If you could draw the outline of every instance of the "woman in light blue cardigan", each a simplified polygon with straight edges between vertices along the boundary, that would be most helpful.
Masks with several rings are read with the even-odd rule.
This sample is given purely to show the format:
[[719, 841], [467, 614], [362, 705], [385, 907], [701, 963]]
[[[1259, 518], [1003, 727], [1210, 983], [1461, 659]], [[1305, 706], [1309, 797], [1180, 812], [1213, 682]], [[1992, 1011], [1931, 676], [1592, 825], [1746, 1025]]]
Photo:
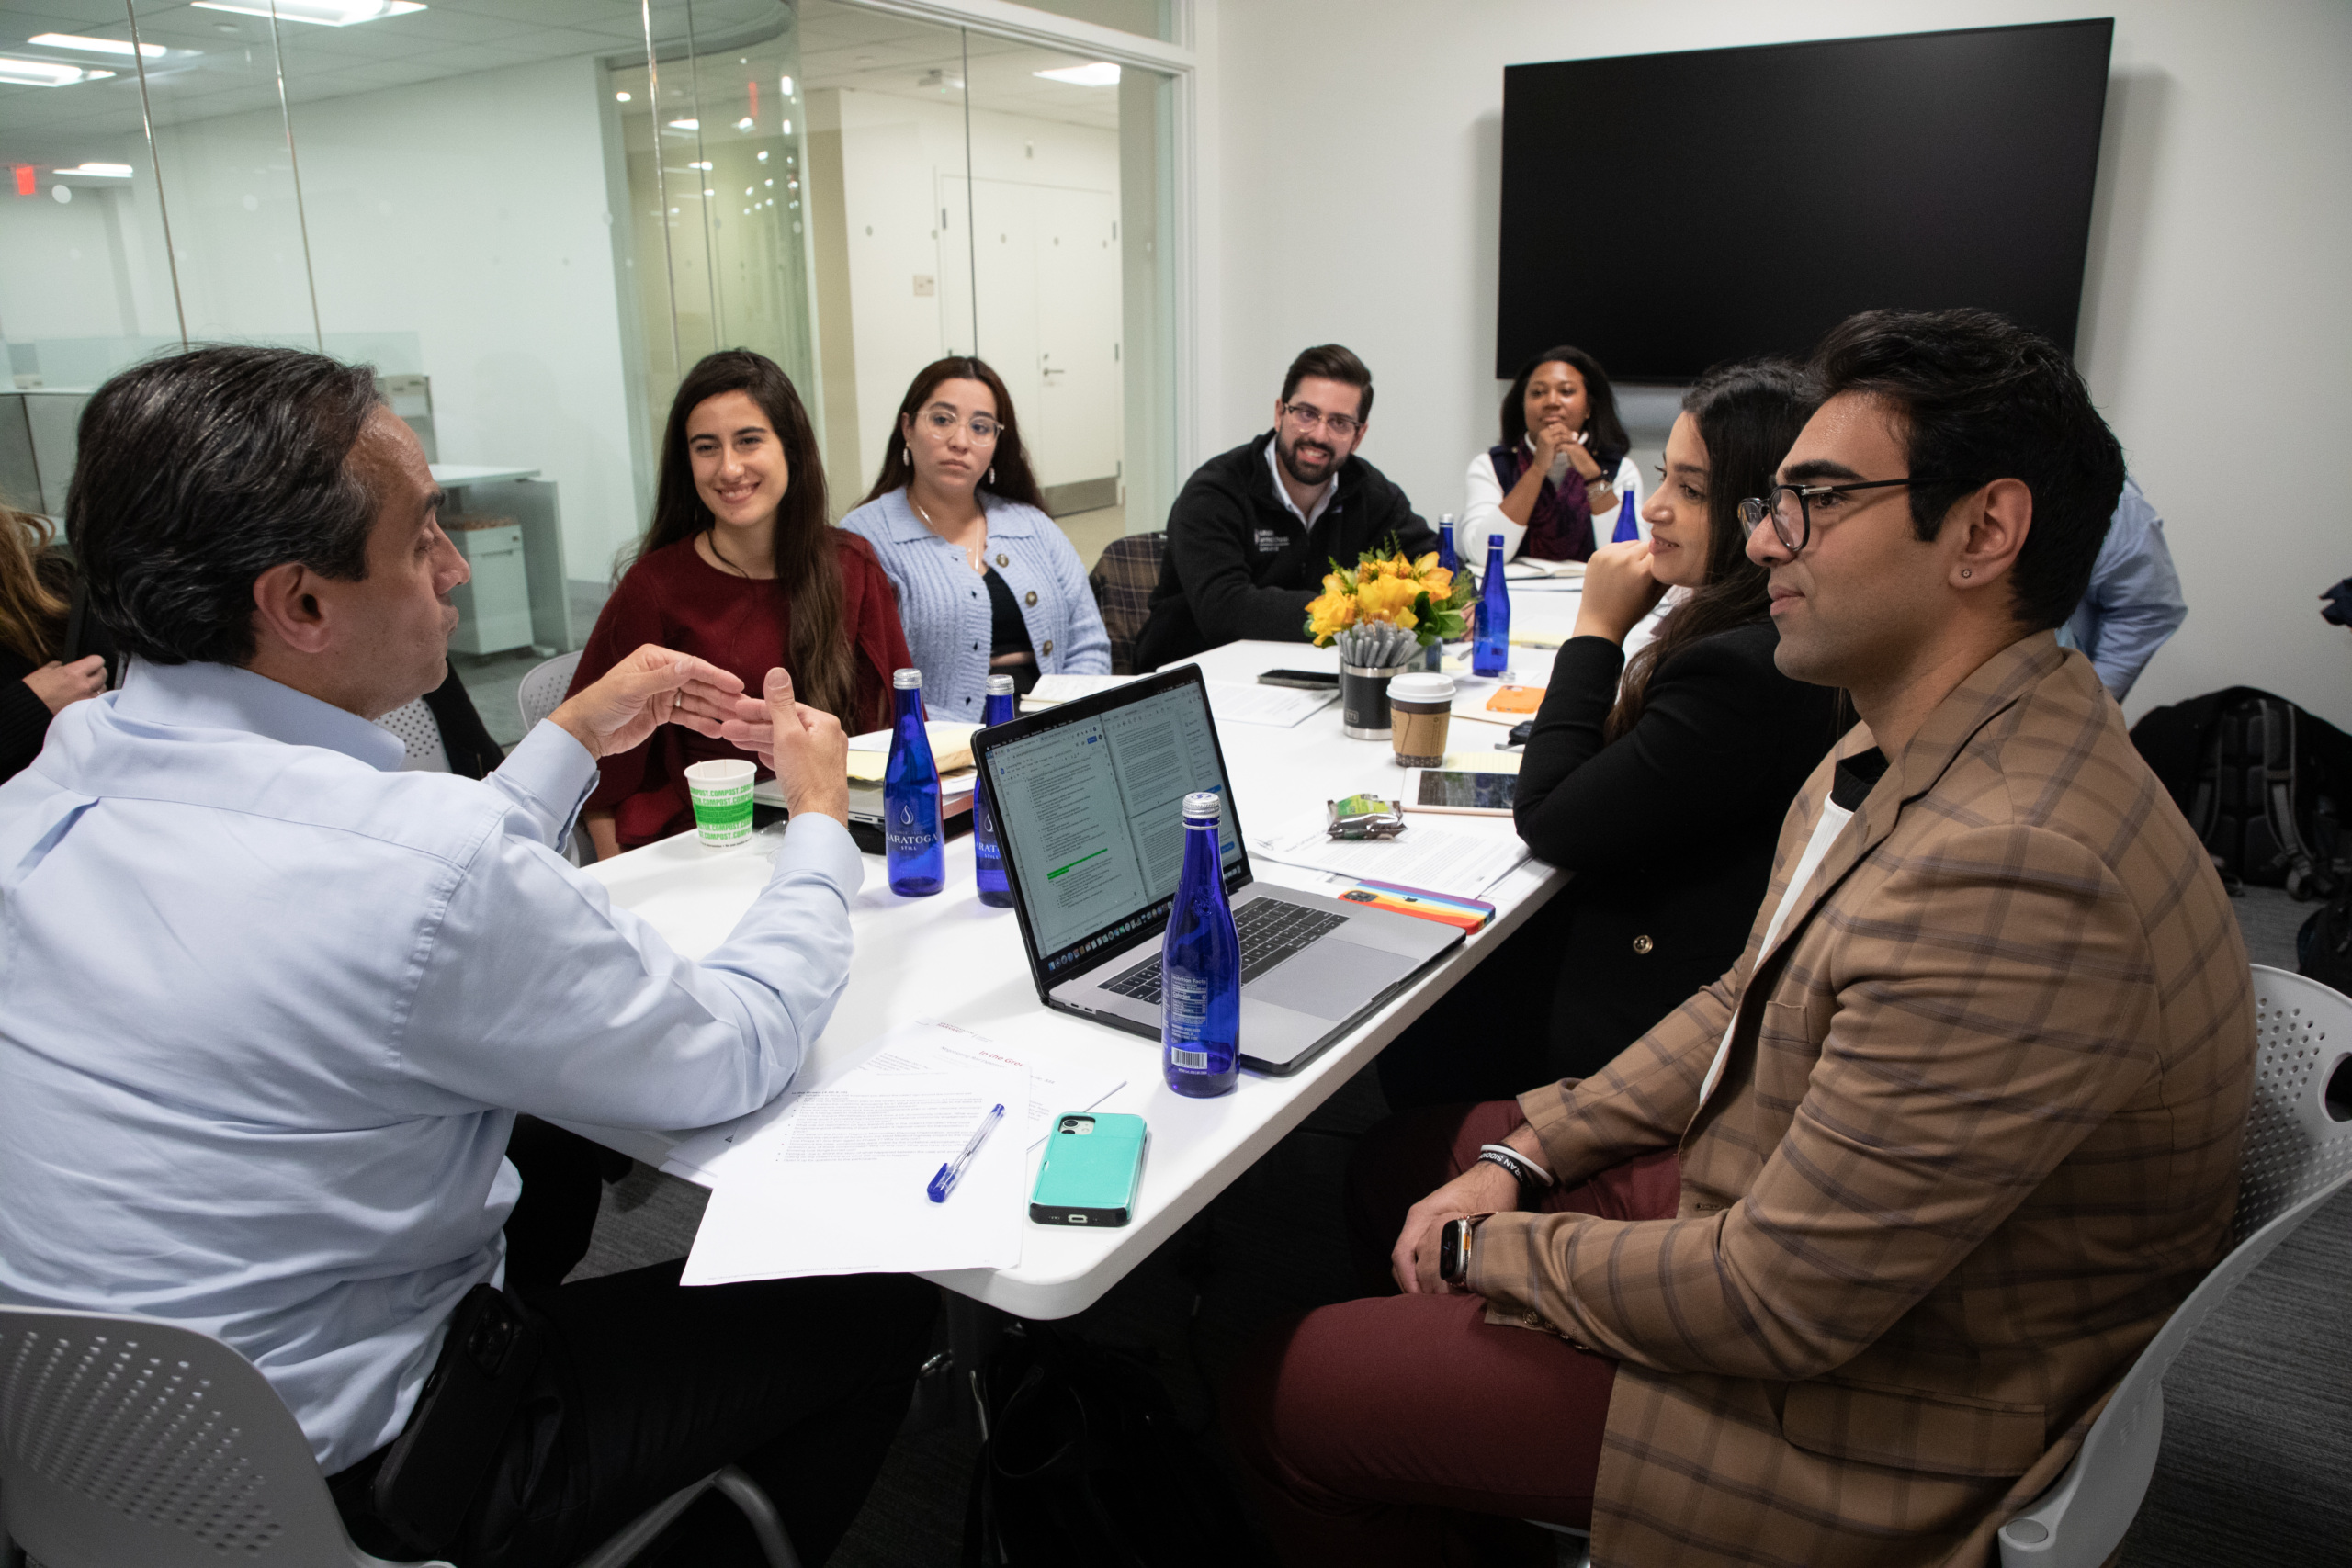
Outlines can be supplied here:
[[1077, 552], [1046, 513], [1021, 445], [1009, 394], [996, 373], [978, 358], [956, 357], [934, 362], [917, 376], [901, 405], [898, 433], [869, 497], [840, 525], [870, 542], [893, 586], [907, 639], [922, 674], [926, 710], [933, 719], [977, 722], [983, 716], [988, 675], [1009, 672], [1024, 694], [1041, 673], [1110, 673], [1110, 643]]

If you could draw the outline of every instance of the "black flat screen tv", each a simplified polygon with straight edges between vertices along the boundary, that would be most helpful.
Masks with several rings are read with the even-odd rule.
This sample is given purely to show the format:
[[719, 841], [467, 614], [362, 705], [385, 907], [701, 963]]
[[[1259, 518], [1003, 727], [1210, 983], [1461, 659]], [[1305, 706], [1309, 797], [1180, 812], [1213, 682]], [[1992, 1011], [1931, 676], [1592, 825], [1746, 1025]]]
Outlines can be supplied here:
[[1620, 381], [1683, 382], [1718, 361], [1769, 353], [1802, 355], [1838, 320], [1865, 308], [1984, 307], [2036, 329], [2071, 351], [2077, 325], [2114, 23], [2102, 19], [1517, 65], [1505, 68], [1497, 377], [1512, 378], [1527, 356], [1564, 342], [1586, 348]]

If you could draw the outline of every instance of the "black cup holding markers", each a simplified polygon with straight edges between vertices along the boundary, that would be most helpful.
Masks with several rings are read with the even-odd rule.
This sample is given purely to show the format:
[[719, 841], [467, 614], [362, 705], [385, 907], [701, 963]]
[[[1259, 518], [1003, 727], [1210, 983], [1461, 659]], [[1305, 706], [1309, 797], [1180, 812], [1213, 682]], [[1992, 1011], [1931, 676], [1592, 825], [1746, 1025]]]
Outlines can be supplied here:
[[1389, 739], [1392, 725], [1388, 694], [1389, 682], [1410, 668], [1409, 664], [1374, 669], [1341, 663], [1340, 691], [1343, 715], [1343, 731], [1349, 738], [1363, 739]]

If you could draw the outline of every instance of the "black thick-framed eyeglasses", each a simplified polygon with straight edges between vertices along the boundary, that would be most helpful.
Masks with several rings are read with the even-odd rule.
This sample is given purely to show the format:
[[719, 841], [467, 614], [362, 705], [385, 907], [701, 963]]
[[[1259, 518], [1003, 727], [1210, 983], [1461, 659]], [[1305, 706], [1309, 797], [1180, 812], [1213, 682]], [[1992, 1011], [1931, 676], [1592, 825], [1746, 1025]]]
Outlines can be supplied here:
[[1299, 426], [1303, 432], [1311, 432], [1319, 424], [1329, 431], [1334, 437], [1340, 440], [1350, 439], [1362, 426], [1363, 422], [1349, 415], [1325, 412], [1304, 401], [1295, 401], [1285, 405], [1283, 410]]
[[1801, 553], [1809, 542], [1811, 530], [1810, 503], [1813, 497], [1843, 495], [1851, 491], [1911, 485], [1939, 483], [1941, 479], [1917, 476], [1899, 479], [1825, 485], [1775, 485], [1762, 497], [1747, 498], [1739, 503], [1738, 514], [1746, 538], [1770, 517], [1778, 540], [1792, 556]]

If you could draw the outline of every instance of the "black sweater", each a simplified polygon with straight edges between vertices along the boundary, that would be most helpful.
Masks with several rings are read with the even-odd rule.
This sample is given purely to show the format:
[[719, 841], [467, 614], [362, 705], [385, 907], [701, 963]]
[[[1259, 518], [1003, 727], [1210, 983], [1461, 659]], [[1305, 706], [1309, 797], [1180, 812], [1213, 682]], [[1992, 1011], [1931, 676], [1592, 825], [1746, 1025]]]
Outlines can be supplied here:
[[1351, 567], [1363, 551], [1394, 536], [1399, 547], [1414, 557], [1437, 547], [1434, 533], [1397, 486], [1360, 457], [1351, 457], [1339, 468], [1336, 491], [1310, 533], [1278, 499], [1265, 456], [1272, 431], [1204, 463], [1189, 479], [1170, 512], [1161, 575], [1150, 599], [1150, 614], [1137, 642], [1136, 667], [1146, 671], [1239, 639], [1306, 641], [1306, 613], [1333, 559]]
[[1514, 813], [1519, 831], [1537, 857], [1577, 874], [1560, 898], [1567, 905], [1551, 1014], [1552, 1066], [1561, 1077], [1588, 1077], [1737, 960], [1766, 890], [1780, 829], [1792, 799], [1838, 735], [1837, 692], [1791, 680], [1774, 666], [1777, 628], [1767, 620], [1707, 637], [1670, 657], [1653, 673], [1644, 711], [1632, 730], [1608, 745], [1601, 737], [1625, 661], [1622, 648], [1600, 637], [1574, 637], [1560, 649], [1522, 760]]

